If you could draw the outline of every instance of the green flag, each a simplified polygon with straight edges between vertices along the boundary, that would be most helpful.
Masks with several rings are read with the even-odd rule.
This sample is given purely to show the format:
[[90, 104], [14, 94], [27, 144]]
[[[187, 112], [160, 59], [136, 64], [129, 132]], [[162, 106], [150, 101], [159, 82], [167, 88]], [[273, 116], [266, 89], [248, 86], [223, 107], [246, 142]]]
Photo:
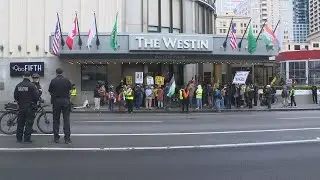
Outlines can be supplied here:
[[247, 38], [248, 42], [248, 51], [251, 55], [252, 54], [256, 51], [257, 41], [256, 43], [256, 38], [254, 36], [252, 28], [252, 25], [250, 24], [249, 30]]
[[115, 52], [118, 48], [118, 44], [117, 40], [118, 30], [118, 14], [117, 12], [116, 19], [111, 35], [110, 38], [110, 45], [111, 47]]

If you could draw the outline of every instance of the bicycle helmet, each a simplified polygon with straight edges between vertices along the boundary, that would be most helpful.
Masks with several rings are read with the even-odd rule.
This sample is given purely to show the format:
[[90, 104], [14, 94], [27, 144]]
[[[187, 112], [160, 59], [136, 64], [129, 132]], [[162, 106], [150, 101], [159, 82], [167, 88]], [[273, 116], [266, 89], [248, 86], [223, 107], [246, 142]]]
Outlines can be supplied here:
[[40, 78], [40, 75], [38, 73], [34, 73], [33, 75], [32, 73], [32, 78]]

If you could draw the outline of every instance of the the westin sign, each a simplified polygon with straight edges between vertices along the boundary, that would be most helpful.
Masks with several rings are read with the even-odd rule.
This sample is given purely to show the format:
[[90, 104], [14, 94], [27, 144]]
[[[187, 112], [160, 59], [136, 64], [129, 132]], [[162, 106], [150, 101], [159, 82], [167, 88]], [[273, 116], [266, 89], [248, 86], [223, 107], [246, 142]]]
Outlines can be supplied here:
[[129, 35], [129, 50], [132, 51], [186, 51], [205, 52], [209, 52], [213, 51], [213, 37], [211, 36], [199, 35], [177, 35], [159, 34], [155, 34], [157, 35], [151, 34], [153, 35]]

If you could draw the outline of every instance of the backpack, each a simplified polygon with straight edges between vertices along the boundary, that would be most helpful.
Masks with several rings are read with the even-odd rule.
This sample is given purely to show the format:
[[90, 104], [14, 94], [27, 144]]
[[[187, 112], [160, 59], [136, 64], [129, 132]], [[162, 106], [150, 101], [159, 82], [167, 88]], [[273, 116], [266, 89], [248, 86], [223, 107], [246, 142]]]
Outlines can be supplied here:
[[220, 90], [216, 90], [215, 95], [217, 99], [222, 99], [221, 91]]

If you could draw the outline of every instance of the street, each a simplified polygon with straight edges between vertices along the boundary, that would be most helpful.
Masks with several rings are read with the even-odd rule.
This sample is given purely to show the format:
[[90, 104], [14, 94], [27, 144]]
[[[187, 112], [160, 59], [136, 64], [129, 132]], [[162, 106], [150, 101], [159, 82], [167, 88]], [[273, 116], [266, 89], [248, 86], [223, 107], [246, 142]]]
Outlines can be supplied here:
[[319, 179], [320, 175], [319, 167], [320, 163], [320, 111], [291, 111], [289, 112], [261, 112], [181, 114], [163, 114], [159, 113], [151, 114], [72, 114], [72, 137], [73, 143], [69, 145], [53, 143], [52, 135], [34, 134], [33, 138], [34, 144], [19, 144], [15, 142], [15, 136], [0, 135], [0, 167], [1, 179], [15, 179], [22, 178], [26, 180], [41, 179], [75, 179], [79, 180], [126, 179], [130, 180], [151, 179], [176, 179], [180, 180], [207, 179], [231, 180], [236, 179], [254, 180], [259, 179], [263, 180], [276, 179]]

